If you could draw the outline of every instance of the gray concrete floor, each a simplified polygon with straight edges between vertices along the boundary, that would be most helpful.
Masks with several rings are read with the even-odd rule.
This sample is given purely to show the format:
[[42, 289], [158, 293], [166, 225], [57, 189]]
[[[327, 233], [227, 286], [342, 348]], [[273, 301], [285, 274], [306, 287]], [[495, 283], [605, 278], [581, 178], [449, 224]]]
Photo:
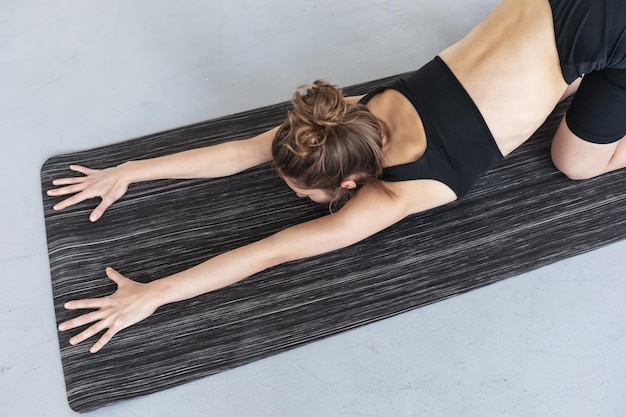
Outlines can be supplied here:
[[[495, 4], [495, 0], [454, 0], [276, 1], [235, 0], [228, 2], [141, 0], [132, 1], [4, 0], [0, 3], [0, 138], [2, 142], [0, 234], [0, 416], [73, 416], [66, 402], [51, 297], [50, 281], [38, 176], [41, 164], [52, 155], [99, 146], [287, 99], [296, 85], [322, 77], [344, 86], [414, 69], [468, 31]], [[626, 416], [626, 283], [623, 272], [626, 241], [458, 297], [177, 388], [95, 411], [92, 416], [447, 416]]]

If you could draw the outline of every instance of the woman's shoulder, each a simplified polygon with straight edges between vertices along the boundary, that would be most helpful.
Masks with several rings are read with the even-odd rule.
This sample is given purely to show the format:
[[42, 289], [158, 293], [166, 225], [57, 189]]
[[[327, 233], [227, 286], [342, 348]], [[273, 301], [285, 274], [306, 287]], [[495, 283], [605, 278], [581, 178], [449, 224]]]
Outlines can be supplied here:
[[416, 161], [424, 154], [427, 144], [426, 135], [421, 117], [417, 110], [408, 98], [399, 91], [392, 88], [386, 88], [371, 98], [367, 105], [371, 113], [378, 119], [383, 131], [383, 144], [384, 166], [388, 167]]
[[402, 208], [406, 215], [415, 214], [421, 212], [450, 203], [456, 200], [457, 196], [452, 189], [445, 184], [439, 181], [430, 179], [419, 179], [419, 180], [392, 182], [382, 181], [378, 184], [372, 183], [365, 186], [356, 193], [362, 196], [368, 195], [368, 199], [373, 199], [387, 202], [386, 204]]

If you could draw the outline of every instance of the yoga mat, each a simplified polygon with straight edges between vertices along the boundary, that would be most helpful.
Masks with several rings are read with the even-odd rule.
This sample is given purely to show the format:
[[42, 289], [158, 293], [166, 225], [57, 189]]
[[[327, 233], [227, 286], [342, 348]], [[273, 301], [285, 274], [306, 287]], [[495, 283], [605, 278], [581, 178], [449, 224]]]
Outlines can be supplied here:
[[[552, 166], [549, 154], [550, 140], [568, 103], [560, 105], [530, 141], [481, 178], [466, 197], [457, 202], [410, 217], [360, 243], [333, 253], [281, 265], [253, 276], [231, 287], [160, 308], [152, 317], [119, 333], [102, 351], [92, 356], [87, 350], [96, 339], [71, 347], [67, 339], [81, 329], [59, 334], [60, 351], [70, 408], [81, 413], [126, 399], [137, 397], [220, 372], [338, 333], [456, 295], [622, 239], [626, 234], [626, 169], [582, 182], [569, 181]], [[288, 104], [283, 103], [92, 150], [57, 156], [46, 161], [41, 172], [42, 190], [55, 311], [58, 324], [79, 314], [62, 308], [67, 300], [108, 295], [116, 288], [103, 272], [107, 265], [138, 281], [145, 282], [186, 269], [218, 254], [259, 239], [291, 225], [326, 214], [327, 208], [296, 197], [274, 174], [269, 163], [231, 177], [211, 180], [162, 180], [132, 185], [125, 197], [112, 206], [95, 225], [87, 217], [98, 201], [88, 201], [57, 213], [51, 207], [61, 199], [45, 195], [54, 178], [72, 175], [67, 166], [73, 162], [99, 169], [133, 159], [147, 158], [235, 139], [247, 138], [275, 126], [284, 116]], [[397, 77], [392, 77], [347, 88], [346, 94], [359, 94]]]

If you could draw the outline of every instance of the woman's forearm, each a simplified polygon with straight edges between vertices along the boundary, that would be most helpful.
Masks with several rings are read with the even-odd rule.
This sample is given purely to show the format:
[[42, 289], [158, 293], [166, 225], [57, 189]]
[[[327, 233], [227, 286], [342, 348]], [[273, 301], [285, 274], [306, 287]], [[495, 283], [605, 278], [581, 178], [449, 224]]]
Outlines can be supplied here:
[[149, 283], [151, 296], [158, 306], [191, 298], [226, 287], [275, 265], [280, 262], [277, 257], [272, 255], [273, 251], [268, 247], [269, 241], [265, 239], [216, 256], [196, 266], [165, 278], [159, 279]]
[[270, 145], [277, 129], [275, 128], [250, 139], [233, 141], [207, 147], [194, 149], [160, 157], [142, 160], [129, 161], [118, 166], [121, 173], [129, 183], [161, 179], [215, 178], [232, 175], [254, 166], [258, 165], [271, 159]]
[[162, 305], [192, 298], [202, 294], [226, 287], [266, 269], [283, 263], [306, 258], [335, 250], [347, 246], [360, 240], [365, 236], [360, 231], [368, 228], [349, 231], [344, 226], [351, 227], [342, 218], [340, 212], [327, 216], [289, 227], [270, 236], [255, 242], [221, 254], [191, 268], [173, 275], [148, 283], [150, 294], [149, 298], [157, 308]]

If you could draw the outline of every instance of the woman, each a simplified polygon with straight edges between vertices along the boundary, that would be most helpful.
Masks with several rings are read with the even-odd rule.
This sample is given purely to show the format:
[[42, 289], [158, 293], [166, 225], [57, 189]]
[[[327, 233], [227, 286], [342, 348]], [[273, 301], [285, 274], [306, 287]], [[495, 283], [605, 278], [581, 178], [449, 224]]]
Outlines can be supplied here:
[[100, 171], [78, 166], [70, 167], [85, 176], [55, 180], [53, 184], [61, 187], [47, 192], [54, 196], [75, 194], [54, 206], [59, 210], [92, 197], [103, 198], [89, 218], [96, 222], [108, 207], [125, 193], [130, 183], [160, 178], [210, 178], [234, 174], [255, 165], [273, 160], [279, 174], [298, 196], [329, 203], [354, 193], [339, 212], [283, 230], [272, 236], [215, 257], [191, 269], [145, 284], [134, 282], [108, 267], [106, 273], [119, 286], [115, 294], [102, 298], [67, 302], [67, 309], [95, 309], [58, 326], [63, 331], [94, 323], [69, 341], [73, 345], [107, 329], [90, 350], [96, 353], [119, 331], [151, 315], [159, 306], [222, 288], [274, 265], [320, 254], [351, 245], [391, 225], [409, 215], [443, 205], [463, 196], [482, 172], [517, 148], [538, 128], [559, 101], [579, 89], [555, 137], [552, 152], [556, 167], [572, 178], [586, 178], [626, 166], [626, 4], [621, 0], [505, 0], [474, 30], [409, 77], [363, 96], [344, 98], [339, 90], [325, 82], [316, 82], [304, 92], [296, 92], [287, 120], [280, 126], [251, 139], [227, 143], [150, 160], [134, 161]]

